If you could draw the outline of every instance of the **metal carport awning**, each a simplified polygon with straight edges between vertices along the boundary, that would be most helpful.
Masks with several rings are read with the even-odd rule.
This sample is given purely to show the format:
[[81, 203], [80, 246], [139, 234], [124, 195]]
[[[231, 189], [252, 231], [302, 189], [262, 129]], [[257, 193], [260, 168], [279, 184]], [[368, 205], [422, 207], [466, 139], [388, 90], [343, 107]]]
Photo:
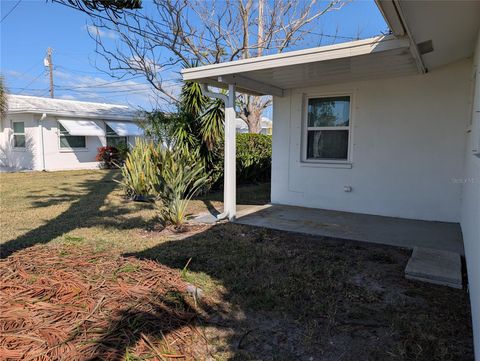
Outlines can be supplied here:
[[[288, 89], [317, 86], [377, 78], [417, 74], [423, 72], [418, 67], [412, 55], [409, 38], [396, 38], [392, 36], [380, 36], [374, 38], [315, 48], [209, 65], [182, 70], [183, 81], [196, 81], [201, 84], [205, 95], [212, 97], [223, 99], [225, 104], [224, 191], [224, 211], [218, 218], [227, 217], [231, 220], [236, 220], [236, 150], [235, 127], [236, 118], [235, 107], [236, 91], [254, 95], [269, 95], [283, 97]], [[209, 90], [209, 85], [229, 90], [227, 94], [215, 93]]]
[[58, 119], [59, 123], [65, 128], [70, 135], [77, 136], [105, 136], [105, 130], [101, 127], [95, 122], [91, 120], [72, 120]]
[[136, 124], [132, 122], [109, 121], [106, 121], [106, 123], [109, 127], [113, 129], [115, 133], [119, 136], [142, 136], [144, 133], [143, 129], [141, 128]]
[[285, 90], [302, 87], [317, 86], [377, 78], [383, 78], [395, 76], [410, 75], [421, 73], [410, 50], [410, 42], [408, 38], [396, 38], [392, 36], [380, 36], [372, 38], [302, 50], [197, 67], [182, 70], [183, 81], [193, 81], [227, 89], [229, 84], [235, 85], [237, 91], [255, 95], [264, 95], [283, 96]]

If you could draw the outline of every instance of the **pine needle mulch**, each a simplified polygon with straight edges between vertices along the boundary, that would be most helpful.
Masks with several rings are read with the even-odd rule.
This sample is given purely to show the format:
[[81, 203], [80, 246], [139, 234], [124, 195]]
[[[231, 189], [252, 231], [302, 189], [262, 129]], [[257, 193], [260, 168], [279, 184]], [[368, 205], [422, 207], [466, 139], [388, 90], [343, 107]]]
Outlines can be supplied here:
[[[200, 342], [194, 342], [202, 337], [195, 325], [198, 317], [186, 293], [186, 285], [178, 272], [155, 262], [113, 255], [109, 252], [97, 253], [85, 246], [46, 246], [42, 245], [20, 251], [0, 261], [0, 360], [169, 360], [182, 360], [194, 358]], [[196, 350], [191, 346], [197, 343]]]

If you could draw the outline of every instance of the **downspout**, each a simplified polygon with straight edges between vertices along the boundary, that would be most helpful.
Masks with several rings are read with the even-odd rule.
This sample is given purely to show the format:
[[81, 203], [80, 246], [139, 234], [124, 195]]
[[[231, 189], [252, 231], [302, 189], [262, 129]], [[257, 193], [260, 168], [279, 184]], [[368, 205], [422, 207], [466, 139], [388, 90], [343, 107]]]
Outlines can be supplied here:
[[[233, 221], [235, 218], [235, 208], [236, 198], [235, 189], [236, 185], [231, 186], [231, 182], [235, 182], [235, 164], [230, 164], [232, 159], [231, 152], [232, 150], [228, 148], [229, 142], [229, 137], [231, 137], [231, 125], [232, 119], [231, 111], [234, 107], [235, 91], [234, 85], [229, 85], [229, 92], [228, 96], [224, 94], [212, 92], [208, 89], [208, 84], [200, 84], [203, 95], [213, 98], [219, 99], [223, 101], [225, 106], [225, 130], [224, 163], [224, 211], [216, 216], [216, 220], [222, 220], [228, 218]], [[232, 151], [235, 152], [235, 146]], [[235, 126], [233, 119], [233, 127]], [[233, 173], [233, 179], [231, 179]], [[235, 118], [234, 113], [233, 118]]]
[[40, 146], [41, 166], [41, 170], [44, 171], [46, 170], [45, 161], [45, 153], [44, 144], [43, 125], [42, 123], [45, 118], [46, 118], [47, 114], [45, 113], [43, 113], [39, 121], [39, 134]]

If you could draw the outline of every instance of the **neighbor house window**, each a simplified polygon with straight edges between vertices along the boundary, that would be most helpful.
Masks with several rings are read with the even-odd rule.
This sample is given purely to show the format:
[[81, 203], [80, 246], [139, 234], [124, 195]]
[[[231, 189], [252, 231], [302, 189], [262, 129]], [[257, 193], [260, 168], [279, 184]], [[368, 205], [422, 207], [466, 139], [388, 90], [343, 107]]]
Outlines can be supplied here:
[[74, 136], [70, 135], [66, 129], [59, 122], [59, 125], [60, 148], [85, 148], [86, 146], [86, 140], [85, 136]]
[[122, 146], [126, 147], [127, 145], [127, 137], [122, 136], [118, 136], [118, 135], [108, 124], [104, 124], [106, 125], [106, 134], [107, 146], [115, 147]]
[[340, 97], [310, 98], [308, 100], [306, 135], [306, 160], [344, 161], [348, 160], [350, 121], [350, 96], [342, 96]]
[[14, 147], [17, 148], [25, 148], [26, 146], [26, 142], [25, 129], [24, 122], [13, 122], [12, 125], [13, 129], [13, 133]]

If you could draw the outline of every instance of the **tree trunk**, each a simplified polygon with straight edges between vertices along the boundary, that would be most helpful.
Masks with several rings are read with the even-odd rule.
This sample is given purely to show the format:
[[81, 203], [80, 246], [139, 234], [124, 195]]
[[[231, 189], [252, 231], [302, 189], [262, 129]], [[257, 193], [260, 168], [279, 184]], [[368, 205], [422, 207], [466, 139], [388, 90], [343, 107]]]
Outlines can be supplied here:
[[262, 129], [261, 126], [261, 120], [262, 110], [257, 107], [251, 107], [251, 110], [246, 118], [247, 126], [248, 124], [249, 133], [260, 133]]

